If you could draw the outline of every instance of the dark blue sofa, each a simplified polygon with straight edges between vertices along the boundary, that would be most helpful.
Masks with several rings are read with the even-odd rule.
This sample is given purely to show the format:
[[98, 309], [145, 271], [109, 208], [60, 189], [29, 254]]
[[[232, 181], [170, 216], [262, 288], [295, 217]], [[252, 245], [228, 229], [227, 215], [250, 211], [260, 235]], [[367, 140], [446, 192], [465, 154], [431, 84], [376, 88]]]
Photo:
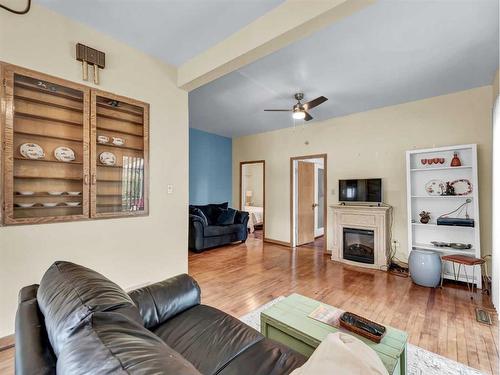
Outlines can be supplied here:
[[207, 249], [224, 245], [239, 241], [245, 242], [247, 238], [248, 234], [247, 226], [249, 218], [248, 212], [229, 209], [233, 211], [234, 219], [224, 224], [219, 224], [218, 219], [228, 208], [228, 202], [219, 204], [195, 205], [189, 205], [189, 249], [195, 252], [201, 252]]

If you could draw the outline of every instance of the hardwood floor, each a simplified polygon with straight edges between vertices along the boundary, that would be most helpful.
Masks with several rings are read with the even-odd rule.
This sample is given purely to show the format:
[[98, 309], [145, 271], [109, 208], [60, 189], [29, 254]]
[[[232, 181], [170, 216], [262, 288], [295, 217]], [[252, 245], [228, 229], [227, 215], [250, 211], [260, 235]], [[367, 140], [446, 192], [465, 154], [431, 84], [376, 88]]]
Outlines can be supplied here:
[[475, 321], [475, 305], [493, 309], [488, 298], [477, 292], [472, 303], [465, 286], [446, 282], [443, 290], [420, 287], [412, 283], [410, 279], [396, 276], [385, 272], [352, 267], [333, 262], [319, 249], [304, 246], [295, 250], [277, 245], [265, 243], [250, 236], [246, 244], [224, 247], [189, 256], [189, 273], [200, 282], [203, 303], [217, 307], [236, 316], [240, 316], [279, 296], [295, 292], [311, 297], [364, 316], [372, 320], [407, 331], [410, 343], [478, 369], [486, 374], [498, 374], [498, 317], [493, 313], [494, 326], [486, 326]]
[[14, 357], [15, 353], [14, 348], [10, 348], [5, 350], [0, 351], [0, 374], [3, 375], [14, 375]]
[[[228, 246], [198, 254], [189, 254], [189, 272], [201, 285], [203, 303], [217, 307], [236, 316], [240, 316], [279, 296], [296, 292], [362, 315], [377, 322], [408, 331], [410, 343], [478, 369], [487, 374], [498, 374], [498, 320], [495, 313], [493, 317], [495, 326], [487, 326], [476, 322], [474, 312], [475, 305], [492, 308], [488, 298], [478, 293], [472, 303], [465, 287], [448, 283], [443, 289], [424, 288], [414, 285], [409, 278], [403, 278], [383, 272], [351, 267], [333, 262], [317, 248], [304, 246], [296, 250], [273, 244], [264, 243], [256, 236], [250, 235], [246, 244]], [[14, 347], [0, 352], [0, 375], [14, 375]]]
[[313, 242], [305, 244], [300, 246], [300, 248], [307, 248], [321, 250], [321, 252], [324, 248], [324, 236], [322, 236], [315, 238], [315, 240]]

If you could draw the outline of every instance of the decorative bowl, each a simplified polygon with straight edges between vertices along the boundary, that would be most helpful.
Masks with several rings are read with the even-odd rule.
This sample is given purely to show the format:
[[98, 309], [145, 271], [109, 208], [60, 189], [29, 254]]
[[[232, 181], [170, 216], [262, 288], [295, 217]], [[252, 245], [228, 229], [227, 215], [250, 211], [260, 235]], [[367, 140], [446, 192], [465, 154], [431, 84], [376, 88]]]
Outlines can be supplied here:
[[17, 206], [24, 208], [29, 208], [34, 206], [35, 204], [34, 202], [30, 202], [28, 203], [17, 203], [16, 202]]
[[28, 159], [31, 159], [36, 160], [41, 159], [45, 157], [45, 154], [42, 148], [42, 147], [37, 144], [33, 143], [25, 143], [20, 146], [20, 154], [24, 157]]
[[64, 162], [70, 162], [75, 160], [75, 155], [74, 151], [70, 148], [69, 147], [61, 146], [62, 147], [57, 147], [54, 151], [54, 155], [57, 160]]
[[80, 205], [80, 202], [65, 202], [67, 206], [71, 207], [75, 207]]
[[53, 207], [57, 206], [58, 203], [56, 202], [46, 202], [41, 204], [45, 207]]
[[49, 191], [48, 194], [51, 195], [56, 196], [64, 194], [62, 193], [64, 192], [53, 191]]
[[454, 249], [461, 250], [465, 250], [473, 248], [471, 244], [457, 243], [450, 243], [449, 246], [450, 247]]
[[113, 153], [109, 152], [102, 152], [99, 156], [99, 158], [100, 162], [104, 165], [110, 166], [114, 166], [116, 163], [116, 157]]
[[467, 179], [459, 179], [454, 181], [450, 182], [450, 185], [453, 187], [455, 195], [459, 196], [463, 196], [471, 194], [473, 190], [472, 183]]
[[32, 191], [18, 191], [17, 194], [26, 196], [33, 195], [36, 193]]
[[71, 191], [67, 192], [68, 195], [73, 196], [77, 196], [81, 194], [81, 192], [79, 191]]
[[105, 144], [109, 142], [109, 140], [110, 140], [108, 136], [102, 135], [98, 135], [97, 138], [97, 142], [101, 144]]
[[121, 146], [125, 144], [125, 140], [122, 138], [116, 137], [112, 137], [112, 142], [114, 145]]
[[445, 192], [445, 183], [441, 180], [433, 179], [426, 183], [425, 188], [425, 190], [429, 196], [440, 196], [444, 194]]
[[448, 247], [449, 245], [448, 243], [439, 241], [431, 241], [431, 244], [437, 247]]

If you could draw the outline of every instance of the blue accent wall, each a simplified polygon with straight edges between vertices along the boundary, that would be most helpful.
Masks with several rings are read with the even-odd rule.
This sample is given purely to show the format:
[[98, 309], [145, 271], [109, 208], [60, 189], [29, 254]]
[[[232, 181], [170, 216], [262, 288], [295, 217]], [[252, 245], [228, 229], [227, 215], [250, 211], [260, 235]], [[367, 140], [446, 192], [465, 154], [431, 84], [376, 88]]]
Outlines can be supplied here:
[[211, 203], [232, 202], [232, 139], [192, 128], [189, 128], [189, 200], [190, 204], [204, 204]]

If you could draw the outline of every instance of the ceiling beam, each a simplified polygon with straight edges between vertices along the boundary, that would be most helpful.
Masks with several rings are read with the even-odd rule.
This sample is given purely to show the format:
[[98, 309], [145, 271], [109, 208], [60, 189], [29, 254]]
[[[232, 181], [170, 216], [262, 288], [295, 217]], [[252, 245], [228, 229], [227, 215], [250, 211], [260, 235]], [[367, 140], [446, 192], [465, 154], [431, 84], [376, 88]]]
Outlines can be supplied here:
[[376, 2], [376, 0], [288, 0], [216, 45], [196, 56], [179, 67], [177, 81], [180, 88], [190, 91], [244, 66], [313, 33], [358, 11]]

